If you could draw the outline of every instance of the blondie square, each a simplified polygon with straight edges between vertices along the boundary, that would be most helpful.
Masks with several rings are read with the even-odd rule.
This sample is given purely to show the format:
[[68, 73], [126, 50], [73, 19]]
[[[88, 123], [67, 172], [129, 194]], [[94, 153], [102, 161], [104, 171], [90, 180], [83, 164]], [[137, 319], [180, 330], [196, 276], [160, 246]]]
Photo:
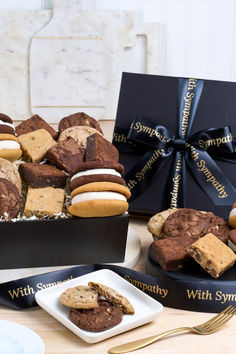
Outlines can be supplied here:
[[21, 148], [23, 152], [23, 159], [27, 162], [33, 162], [37, 163], [41, 161], [44, 157], [46, 153], [50, 148], [56, 144], [56, 142], [51, 136], [45, 129], [39, 129], [39, 130], [19, 136], [18, 140], [21, 146]]
[[62, 212], [65, 193], [64, 189], [58, 188], [49, 187], [41, 188], [33, 188], [29, 186], [25, 205], [24, 214], [25, 216], [30, 217], [34, 215], [38, 217], [51, 216]]
[[189, 247], [188, 252], [200, 266], [210, 274], [213, 278], [217, 278], [225, 271], [233, 265], [236, 260], [236, 256], [233, 251], [214, 235], [211, 233], [209, 233], [204, 236], [198, 240]]

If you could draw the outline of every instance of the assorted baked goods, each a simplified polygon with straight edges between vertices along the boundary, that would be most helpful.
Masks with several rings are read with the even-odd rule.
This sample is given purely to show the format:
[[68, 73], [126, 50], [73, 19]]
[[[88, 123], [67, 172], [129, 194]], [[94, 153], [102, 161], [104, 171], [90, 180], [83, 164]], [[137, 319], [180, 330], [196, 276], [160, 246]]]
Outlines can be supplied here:
[[[148, 230], [154, 232], [155, 236], [160, 236], [152, 243], [151, 252], [153, 257], [165, 271], [175, 271], [187, 266], [191, 256], [201, 265], [203, 269], [207, 270], [211, 276], [216, 277], [220, 276], [226, 270], [233, 265], [236, 260], [235, 256], [231, 249], [227, 246], [230, 238], [231, 228], [227, 221], [222, 218], [215, 215], [211, 212], [198, 211], [193, 209], [186, 208], [176, 209], [171, 213], [168, 211], [159, 213], [150, 219], [148, 225]], [[166, 218], [161, 215], [169, 215]], [[215, 264], [213, 261], [215, 255]]]
[[14, 125], [12, 120], [9, 116], [0, 113], [0, 157], [4, 158], [12, 162], [18, 159], [22, 154], [22, 152], [16, 136], [16, 133]]
[[94, 282], [89, 282], [88, 285], [79, 285], [73, 288], [68, 288], [62, 293], [59, 299], [60, 303], [70, 308], [69, 317], [74, 324], [81, 329], [93, 332], [98, 332], [106, 330], [115, 326], [121, 322], [123, 318], [123, 314], [130, 315], [134, 314], [135, 310], [129, 300], [117, 291], [114, 289], [103, 284]]
[[[11, 118], [2, 114], [0, 118], [0, 151], [8, 160], [0, 157], [0, 178], [5, 179], [10, 183], [2, 181], [1, 187], [4, 191], [3, 195], [6, 200], [12, 197], [12, 202], [16, 203], [15, 186], [18, 190], [21, 207], [16, 206], [14, 214], [11, 210], [13, 205], [9, 203], [8, 207], [3, 203], [1, 215], [4, 220], [10, 220], [15, 217], [24, 218], [70, 217], [74, 216], [83, 217], [102, 217], [119, 215], [127, 211], [130, 194], [125, 182], [121, 175], [124, 171], [123, 166], [118, 163], [119, 156], [118, 151], [104, 136], [98, 122], [93, 118], [81, 112], [61, 119], [58, 126], [59, 133], [55, 130], [40, 116], [35, 115], [19, 124], [15, 130]], [[1, 139], [12, 141], [12, 145], [4, 145], [1, 150]], [[9, 161], [14, 161], [18, 156], [22, 157], [13, 164]], [[13, 147], [19, 147], [18, 152]], [[7, 151], [12, 148], [11, 154]], [[20, 187], [23, 180], [23, 189]]]

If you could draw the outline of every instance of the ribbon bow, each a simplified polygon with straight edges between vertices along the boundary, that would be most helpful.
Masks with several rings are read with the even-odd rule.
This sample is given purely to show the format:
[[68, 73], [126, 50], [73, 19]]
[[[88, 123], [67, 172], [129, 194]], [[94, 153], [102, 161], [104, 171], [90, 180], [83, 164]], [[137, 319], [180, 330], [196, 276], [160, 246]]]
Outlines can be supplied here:
[[151, 179], [159, 173], [165, 162], [174, 153], [174, 159], [169, 179], [168, 188], [169, 207], [185, 207], [186, 171], [186, 164], [196, 180], [215, 205], [232, 205], [236, 199], [236, 189], [234, 187], [214, 161], [211, 156], [235, 163], [234, 145], [233, 138], [230, 127], [226, 126], [222, 128], [213, 128], [200, 131], [190, 136], [191, 128], [196, 114], [197, 108], [203, 88], [203, 80], [191, 79], [179, 79], [178, 100], [178, 105], [179, 109], [178, 116], [178, 126], [177, 137], [162, 125], [158, 125], [143, 118], [136, 116], [133, 121], [127, 137], [128, 141], [134, 142], [136, 145], [135, 149], [148, 150], [138, 162], [124, 177], [128, 186], [132, 192], [132, 199], [134, 199], [145, 190]]

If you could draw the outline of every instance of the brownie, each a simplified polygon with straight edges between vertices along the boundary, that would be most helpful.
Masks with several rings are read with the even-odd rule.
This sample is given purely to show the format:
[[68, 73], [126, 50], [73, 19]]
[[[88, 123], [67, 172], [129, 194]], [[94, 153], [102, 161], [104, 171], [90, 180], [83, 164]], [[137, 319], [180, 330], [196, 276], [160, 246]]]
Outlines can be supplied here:
[[58, 133], [42, 118], [39, 115], [35, 114], [30, 118], [22, 122], [17, 126], [16, 127], [16, 132], [18, 136], [28, 133], [33, 132], [36, 130], [43, 129], [47, 130], [50, 135], [51, 135], [53, 139], [57, 139], [58, 135]]
[[119, 153], [115, 146], [99, 134], [95, 133], [96, 134], [93, 134], [87, 138], [87, 147], [86, 152], [85, 161], [113, 161], [118, 162], [119, 158]]
[[83, 112], [79, 112], [68, 116], [61, 119], [58, 126], [59, 132], [60, 135], [61, 133], [61, 132], [70, 127], [77, 126], [88, 126], [93, 128], [97, 130], [101, 133], [103, 134], [102, 130], [99, 124], [95, 119]]
[[85, 153], [85, 149], [79, 146], [76, 142], [72, 137], [68, 137], [68, 138], [64, 140], [59, 142], [54, 146], [48, 150], [45, 156], [46, 159], [52, 164], [53, 164], [60, 169], [70, 173], [77, 168], [80, 164], [80, 163], [84, 162]]
[[77, 188], [78, 187], [88, 183], [99, 182], [111, 182], [120, 184], [126, 186], [126, 183], [124, 179], [120, 177], [112, 175], [106, 174], [99, 174], [93, 175], [91, 169], [91, 175], [89, 175], [78, 177], [73, 180], [71, 180], [70, 185], [70, 189], [71, 191]]
[[17, 217], [18, 214], [20, 210], [20, 196], [18, 188], [11, 182], [8, 180], [4, 178], [0, 178], [0, 216], [6, 216], [7, 219], [10, 220], [13, 218]]
[[153, 242], [151, 248], [151, 253], [155, 260], [159, 263], [163, 270], [167, 271], [171, 271], [181, 269], [190, 257], [187, 250], [193, 242], [190, 236], [185, 238], [179, 237], [173, 238], [164, 238]]
[[99, 332], [110, 329], [115, 326], [121, 322], [123, 318], [123, 314], [122, 310], [117, 307], [109, 302], [104, 300], [98, 300], [99, 307], [91, 309], [71, 309], [69, 316], [71, 321], [78, 327], [84, 330], [95, 332]]
[[41, 187], [45, 187], [49, 186], [57, 188], [64, 188], [66, 184], [66, 173], [54, 167], [47, 164], [27, 163], [22, 163], [19, 167], [19, 172], [22, 178], [31, 186], [36, 188]]

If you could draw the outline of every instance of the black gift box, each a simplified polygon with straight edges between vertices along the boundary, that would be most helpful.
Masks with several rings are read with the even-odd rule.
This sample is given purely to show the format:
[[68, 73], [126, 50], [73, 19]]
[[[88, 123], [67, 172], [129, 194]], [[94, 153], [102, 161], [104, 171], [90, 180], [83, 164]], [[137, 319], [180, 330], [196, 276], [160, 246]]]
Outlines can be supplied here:
[[[134, 117], [138, 116], [164, 126], [175, 135], [177, 131], [178, 115], [178, 90], [179, 78], [175, 77], [160, 76], [126, 73], [123, 72], [116, 121], [114, 131], [113, 143], [119, 147], [117, 135], [119, 132], [119, 141], [125, 140]], [[230, 125], [233, 136], [236, 137], [236, 83], [210, 80], [204, 80], [204, 85], [193, 124], [191, 128], [191, 135], [204, 129], [215, 128], [219, 128]], [[174, 155], [172, 155], [165, 163], [163, 167], [156, 177], [155, 174], [151, 180], [147, 185], [144, 192], [130, 202], [130, 213], [139, 214], [152, 215], [161, 210], [169, 207], [166, 196], [167, 185], [173, 163]], [[233, 204], [217, 206], [212, 202], [196, 181], [189, 168], [187, 166], [186, 171], [186, 186], [185, 207], [189, 207], [201, 210], [213, 211], [218, 215], [227, 218]], [[125, 167], [126, 173], [133, 168], [144, 154], [137, 147], [137, 153], [124, 153], [120, 150], [120, 161]], [[236, 164], [213, 158], [214, 160], [230, 182], [235, 186]], [[123, 130], [125, 134], [120, 134]]]
[[17, 221], [4, 221], [0, 222], [1, 243], [0, 254], [0, 269], [54, 266], [62, 266], [95, 263], [114, 263], [124, 261], [129, 217], [127, 213], [122, 215], [109, 217], [97, 218], [82, 218], [60, 219]]

